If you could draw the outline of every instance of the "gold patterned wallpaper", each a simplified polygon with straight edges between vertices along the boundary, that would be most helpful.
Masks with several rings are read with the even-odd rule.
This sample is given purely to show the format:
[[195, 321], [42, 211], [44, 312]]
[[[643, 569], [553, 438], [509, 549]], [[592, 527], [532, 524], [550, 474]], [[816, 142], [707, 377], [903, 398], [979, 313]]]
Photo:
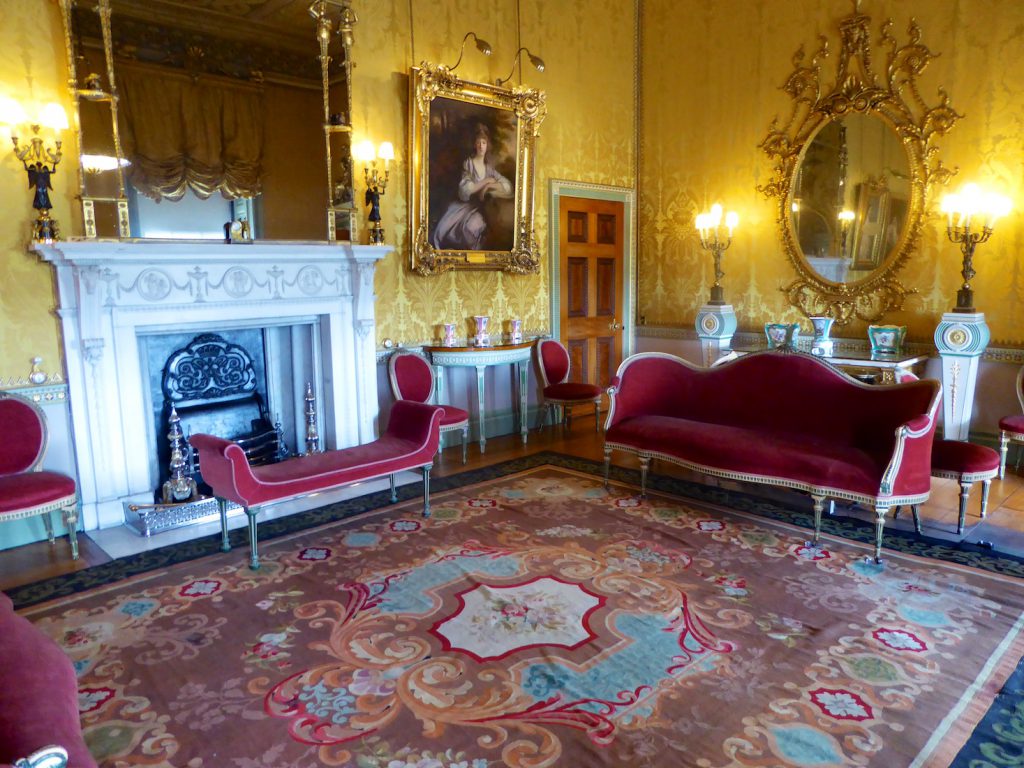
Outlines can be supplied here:
[[[770, 179], [770, 164], [759, 148], [774, 115], [786, 120], [790, 102], [780, 87], [792, 70], [791, 56], [803, 44], [809, 55], [816, 49], [818, 33], [829, 36], [832, 53], [822, 71], [834, 74], [839, 20], [851, 12], [853, 3], [812, 0], [728, 0], [714, 4], [645, 0], [643, 7], [643, 92], [640, 185], [639, 312], [650, 325], [691, 327], [713, 277], [710, 255], [700, 249], [693, 225], [694, 216], [717, 199], [740, 212], [741, 225], [723, 260], [725, 294], [736, 310], [741, 330], [758, 330], [766, 320], [798, 321], [802, 317], [787, 304], [780, 289], [794, 279], [795, 271], [784, 254], [774, 225], [775, 201], [764, 199], [754, 188]], [[976, 250], [975, 304], [985, 312], [995, 345], [1024, 345], [1024, 274], [1020, 257], [1024, 238], [1024, 105], [1019, 84], [1024, 81], [1024, 5], [1017, 0], [964, 0], [950, 5], [926, 0], [863, 0], [861, 10], [872, 17], [873, 35], [888, 16], [894, 19], [893, 35], [905, 42], [910, 17], [916, 18], [922, 29], [922, 42], [940, 55], [922, 75], [922, 94], [934, 103], [937, 87], [944, 87], [964, 119], [939, 144], [944, 164], [960, 168], [952, 188], [969, 179], [992, 185], [1013, 199], [1016, 211], [998, 224], [992, 239]], [[920, 248], [900, 277], [919, 292], [906, 301], [905, 310], [887, 316], [884, 321], [907, 325], [910, 340], [929, 342], [942, 313], [954, 307], [961, 263], [960, 251], [945, 236], [944, 221], [935, 207], [924, 228]], [[839, 335], [864, 337], [864, 325], [852, 324]], [[884, 67], [884, 55], [876, 55], [875, 68]]]

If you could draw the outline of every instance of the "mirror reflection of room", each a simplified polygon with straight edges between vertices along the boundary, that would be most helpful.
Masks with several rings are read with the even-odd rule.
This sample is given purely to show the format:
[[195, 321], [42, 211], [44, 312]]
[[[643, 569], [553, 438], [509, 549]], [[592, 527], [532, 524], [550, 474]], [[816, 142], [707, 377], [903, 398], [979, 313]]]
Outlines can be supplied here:
[[825, 123], [809, 144], [796, 173], [791, 210], [792, 223], [802, 253], [810, 266], [821, 277], [837, 283], [854, 282], [866, 278], [894, 252], [904, 230], [910, 194], [910, 170], [908, 156], [893, 128], [879, 116], [864, 114], [850, 114]]

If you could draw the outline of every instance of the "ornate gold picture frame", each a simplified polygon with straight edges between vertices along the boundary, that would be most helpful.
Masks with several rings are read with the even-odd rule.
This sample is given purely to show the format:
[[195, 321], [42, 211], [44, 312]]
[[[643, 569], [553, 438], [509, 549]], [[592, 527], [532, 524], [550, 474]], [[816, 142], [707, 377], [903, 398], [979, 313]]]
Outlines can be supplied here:
[[544, 92], [520, 86], [512, 89], [460, 80], [445, 67], [424, 63], [412, 70], [410, 81], [410, 188], [411, 268], [420, 275], [433, 275], [453, 269], [498, 269], [521, 274], [538, 272], [540, 256], [534, 230], [535, 150], [539, 127], [546, 114]]

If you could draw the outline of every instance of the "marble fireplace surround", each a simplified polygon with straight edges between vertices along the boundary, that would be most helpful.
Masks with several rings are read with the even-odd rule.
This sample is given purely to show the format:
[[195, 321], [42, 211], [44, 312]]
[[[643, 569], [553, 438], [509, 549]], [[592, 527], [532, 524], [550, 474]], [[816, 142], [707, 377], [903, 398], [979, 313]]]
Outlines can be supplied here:
[[36, 244], [34, 250], [55, 268], [77, 468], [86, 531], [124, 523], [123, 501], [150, 503], [156, 483], [151, 464], [155, 446], [140, 337], [157, 333], [214, 332], [237, 328], [300, 327], [310, 349], [290, 348], [285, 360], [267, 360], [267, 364], [294, 367], [294, 392], [280, 393], [281, 400], [301, 409], [303, 378], [310, 376], [316, 382], [320, 436], [326, 448], [345, 447], [374, 439], [378, 412], [373, 281], [375, 266], [392, 249], [379, 246], [293, 242], [260, 242], [228, 244], [212, 241], [91, 241]]

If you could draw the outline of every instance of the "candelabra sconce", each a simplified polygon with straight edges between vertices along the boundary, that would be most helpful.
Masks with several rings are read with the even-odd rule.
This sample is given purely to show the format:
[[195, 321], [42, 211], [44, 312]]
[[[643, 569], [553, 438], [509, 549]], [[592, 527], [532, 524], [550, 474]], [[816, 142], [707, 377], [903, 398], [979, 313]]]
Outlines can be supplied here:
[[[721, 266], [721, 256], [729, 248], [734, 230], [738, 224], [738, 215], [734, 210], [724, 214], [724, 223], [725, 233], [722, 232], [723, 218], [723, 207], [717, 203], [711, 207], [710, 211], [699, 214], [696, 218], [696, 225], [700, 238], [701, 247], [711, 252], [714, 262], [715, 281], [710, 291], [709, 305], [720, 306], [725, 304], [724, 291], [720, 281], [724, 275]], [[724, 240], [722, 234], [726, 234]]]
[[845, 259], [848, 253], [848, 238], [852, 225], [856, 218], [856, 214], [851, 210], [847, 209], [842, 209], [837, 216], [839, 222], [840, 236], [840, 248], [839, 257]]
[[994, 193], [982, 191], [976, 184], [965, 184], [959, 193], [946, 195], [942, 200], [942, 212], [947, 215], [947, 236], [951, 242], [959, 244], [963, 256], [962, 271], [963, 283], [957, 294], [957, 302], [953, 312], [975, 313], [973, 290], [969, 284], [976, 274], [973, 265], [973, 258], [976, 247], [991, 237], [996, 219], [1008, 214], [1011, 209], [1011, 202], [1007, 197]]
[[532, 66], [540, 72], [544, 72], [546, 67], [545, 62], [540, 57], [535, 55], [525, 47], [521, 47], [515, 54], [511, 70], [506, 78], [500, 78], [495, 81], [496, 86], [501, 86], [509, 81], [512, 77], [518, 63], [521, 73], [521, 55], [525, 52]]
[[[365, 205], [370, 207], [368, 218], [370, 225], [369, 242], [374, 245], [384, 244], [384, 230], [381, 224], [380, 205], [380, 197], [385, 193], [389, 177], [389, 162], [394, 159], [394, 148], [390, 142], [382, 142], [376, 149], [370, 141], [366, 140], [356, 145], [353, 150], [354, 157], [363, 163], [364, 179], [366, 184]], [[383, 168], [378, 168], [377, 160], [382, 160]]]
[[[43, 107], [37, 120], [31, 120], [18, 102], [4, 96], [0, 101], [0, 125], [9, 125], [15, 156], [21, 161], [28, 176], [28, 183], [33, 192], [33, 208], [38, 212], [32, 228], [32, 239], [37, 242], [52, 242], [58, 238], [58, 223], [49, 215], [52, 208], [49, 192], [52, 188], [51, 177], [55, 172], [62, 157], [62, 142], [60, 132], [69, 128], [67, 113], [59, 104], [51, 103]], [[22, 145], [17, 134], [27, 124], [33, 133], [27, 144]], [[52, 146], [48, 146], [39, 132], [45, 127], [56, 135]]]

